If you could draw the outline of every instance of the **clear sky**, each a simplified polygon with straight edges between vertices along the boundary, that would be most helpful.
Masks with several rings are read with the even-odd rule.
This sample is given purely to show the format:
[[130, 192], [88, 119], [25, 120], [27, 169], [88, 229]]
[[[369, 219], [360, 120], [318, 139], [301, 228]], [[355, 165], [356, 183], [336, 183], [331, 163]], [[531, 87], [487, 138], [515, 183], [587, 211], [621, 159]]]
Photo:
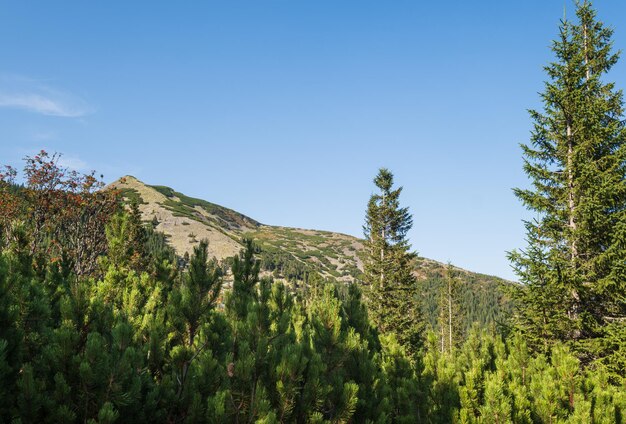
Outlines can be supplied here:
[[[518, 143], [528, 141], [531, 124], [526, 109], [540, 107], [538, 94], [545, 78], [542, 68], [552, 57], [549, 47], [565, 9], [573, 16], [573, 2], [560, 0], [488, 1], [300, 1], [274, 0], [178, 2], [174, 1], [0, 1], [0, 163], [19, 165], [22, 157], [42, 149], [64, 153], [65, 165], [84, 171], [95, 169], [109, 182], [127, 174], [238, 210], [264, 223], [329, 230], [361, 236], [366, 203], [374, 188], [372, 179], [380, 166], [389, 167], [404, 190], [401, 200], [413, 213], [412, 245], [423, 256], [452, 263], [471, 270], [514, 279], [505, 252], [525, 245], [521, 219], [529, 216], [511, 192], [511, 188], [526, 185]], [[626, 1], [600, 0], [594, 2], [601, 20], [615, 28], [615, 48], [626, 49]], [[609, 76], [621, 88], [626, 88], [626, 57]]]

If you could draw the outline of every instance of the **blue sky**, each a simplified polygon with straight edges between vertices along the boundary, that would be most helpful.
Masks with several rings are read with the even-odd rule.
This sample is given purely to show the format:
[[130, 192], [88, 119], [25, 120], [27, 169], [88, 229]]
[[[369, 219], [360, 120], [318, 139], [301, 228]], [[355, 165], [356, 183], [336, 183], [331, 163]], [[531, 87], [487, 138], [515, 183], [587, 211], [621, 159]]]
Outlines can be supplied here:
[[[511, 188], [526, 185], [518, 143], [528, 141], [531, 124], [526, 109], [540, 107], [538, 94], [546, 77], [541, 69], [552, 57], [549, 47], [565, 8], [573, 15], [573, 3], [549, 0], [468, 2], [368, 1], [261, 1], [153, 2], [16, 1], [0, 0], [0, 163], [19, 165], [21, 158], [42, 148], [63, 153], [65, 165], [84, 171], [96, 169], [108, 182], [129, 173], [151, 184], [167, 184], [182, 192], [236, 209], [264, 223], [330, 230], [360, 236], [367, 201], [373, 190], [372, 179], [381, 165], [390, 168], [403, 189], [402, 202], [411, 209], [415, 223], [409, 237], [421, 256], [454, 263], [467, 269], [514, 279], [505, 252], [525, 245], [521, 219], [529, 216], [512, 194]], [[615, 28], [615, 48], [626, 49], [626, 1], [596, 0], [600, 20]], [[609, 79], [626, 88], [626, 58], [615, 67]]]

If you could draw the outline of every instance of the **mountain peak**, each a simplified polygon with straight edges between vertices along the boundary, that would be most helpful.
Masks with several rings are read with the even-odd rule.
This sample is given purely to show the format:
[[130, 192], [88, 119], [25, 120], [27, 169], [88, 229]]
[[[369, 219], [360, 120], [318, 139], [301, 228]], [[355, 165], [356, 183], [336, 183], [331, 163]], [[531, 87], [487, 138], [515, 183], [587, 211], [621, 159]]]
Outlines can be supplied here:
[[[362, 240], [348, 235], [325, 231], [264, 225], [251, 218], [233, 210], [204, 200], [190, 197], [167, 186], [149, 185], [130, 175], [125, 175], [108, 186], [119, 190], [126, 201], [137, 203], [143, 220], [157, 223], [156, 229], [166, 235], [168, 243], [173, 247], [178, 255], [191, 254], [194, 246], [203, 239], [208, 241], [209, 255], [221, 260], [236, 255], [243, 248], [242, 238], [251, 238], [263, 251], [262, 259], [271, 262], [276, 275], [291, 278], [304, 278], [305, 273], [311, 271], [317, 272], [326, 277], [332, 277], [342, 281], [352, 281], [359, 275], [363, 265], [360, 256], [363, 246]], [[442, 273], [446, 266], [434, 260], [422, 258], [416, 273], [421, 279], [433, 273]], [[468, 274], [477, 275], [464, 270], [460, 271]], [[483, 276], [479, 279], [493, 277]]]

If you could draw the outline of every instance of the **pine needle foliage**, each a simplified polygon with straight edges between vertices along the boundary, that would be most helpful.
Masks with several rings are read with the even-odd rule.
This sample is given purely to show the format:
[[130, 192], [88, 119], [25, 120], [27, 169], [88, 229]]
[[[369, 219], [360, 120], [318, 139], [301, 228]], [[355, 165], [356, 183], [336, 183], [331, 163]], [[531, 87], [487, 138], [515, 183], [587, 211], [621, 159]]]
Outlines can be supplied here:
[[398, 341], [412, 353], [416, 352], [421, 345], [421, 335], [423, 324], [418, 304], [418, 285], [413, 272], [417, 258], [408, 241], [407, 234], [414, 223], [407, 207], [401, 207], [399, 198], [403, 187], [394, 188], [393, 173], [382, 167], [373, 181], [379, 191], [371, 196], [367, 208], [365, 222], [363, 228], [365, 239], [364, 270], [364, 280], [369, 288], [369, 307], [373, 321], [381, 332], [396, 334]]
[[584, 363], [599, 361], [615, 366], [614, 354], [625, 349], [612, 345], [608, 338], [621, 345], [607, 330], [612, 325], [621, 335], [626, 329], [626, 269], [624, 265], [626, 251], [626, 133], [622, 92], [605, 80], [606, 75], [617, 62], [619, 55], [613, 51], [611, 38], [613, 31], [598, 20], [590, 2], [586, 1], [577, 4], [575, 21], [561, 21], [559, 36], [551, 45], [556, 60], [544, 68], [549, 78], [542, 93], [543, 111], [529, 111], [534, 123], [530, 144], [522, 145], [525, 171], [533, 185], [528, 189], [516, 189], [515, 193], [526, 207], [536, 213], [536, 218], [525, 223], [528, 245], [524, 250], [513, 252], [510, 257], [524, 286], [517, 292], [517, 323], [534, 348], [547, 352], [552, 344], [558, 341], [569, 343]]

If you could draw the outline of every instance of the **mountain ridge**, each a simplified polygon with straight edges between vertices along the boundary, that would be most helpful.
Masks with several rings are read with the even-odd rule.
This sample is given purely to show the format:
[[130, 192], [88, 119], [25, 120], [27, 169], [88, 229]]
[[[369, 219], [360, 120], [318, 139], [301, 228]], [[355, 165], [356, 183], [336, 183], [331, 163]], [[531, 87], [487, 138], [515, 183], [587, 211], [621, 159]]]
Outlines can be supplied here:
[[[363, 240], [350, 235], [323, 230], [267, 225], [232, 209], [201, 199], [190, 197], [167, 186], [161, 185], [148, 185], [130, 174], [111, 183], [106, 187], [118, 189], [126, 202], [136, 202], [144, 220], [152, 222], [156, 230], [164, 233], [168, 242], [180, 256], [191, 253], [192, 249], [200, 240], [205, 239], [209, 241], [209, 254], [219, 260], [224, 260], [237, 254], [242, 247], [241, 241], [244, 237], [252, 239], [263, 251], [262, 264], [278, 278], [297, 279], [305, 271], [315, 271], [326, 277], [331, 277], [344, 282], [354, 281], [362, 270], [363, 265], [359, 254], [363, 248]], [[423, 280], [433, 273], [442, 274], [446, 265], [434, 260], [420, 257], [419, 265], [414, 273]], [[454, 267], [458, 271], [482, 279], [507, 281], [501, 278]]]

